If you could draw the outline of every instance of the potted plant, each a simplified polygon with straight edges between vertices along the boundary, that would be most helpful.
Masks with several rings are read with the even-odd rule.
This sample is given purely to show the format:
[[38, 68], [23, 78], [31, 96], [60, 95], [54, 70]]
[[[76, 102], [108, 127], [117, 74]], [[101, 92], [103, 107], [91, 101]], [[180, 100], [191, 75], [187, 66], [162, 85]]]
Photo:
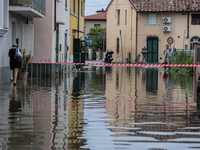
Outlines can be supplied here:
[[30, 64], [27, 63], [32, 59], [32, 56], [31, 51], [27, 54], [26, 55], [26, 50], [23, 50], [22, 52], [23, 56], [23, 60], [21, 68], [19, 71], [19, 79], [24, 80], [25, 78], [26, 76], [27, 78], [28, 72], [27, 66], [29, 69], [30, 65]]
[[136, 59], [136, 62], [139, 62], [139, 57], [140, 59], [141, 55], [139, 52]]

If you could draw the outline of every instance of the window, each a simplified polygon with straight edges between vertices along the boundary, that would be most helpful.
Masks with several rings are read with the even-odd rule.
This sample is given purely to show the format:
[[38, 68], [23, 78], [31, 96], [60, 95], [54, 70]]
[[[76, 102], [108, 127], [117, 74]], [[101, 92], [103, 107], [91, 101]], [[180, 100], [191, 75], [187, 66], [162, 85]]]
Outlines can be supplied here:
[[118, 54], [119, 52], [119, 38], [117, 38], [117, 50], [116, 50]]
[[75, 14], [76, 3], [74, 2], [77, 0], [74, 0], [73, 5], [73, 13]]
[[84, 15], [84, 4], [82, 0], [81, 3], [81, 15]]
[[157, 25], [157, 14], [148, 14], [148, 25]]
[[67, 8], [67, 0], [65, 0], [65, 8]]
[[94, 24], [94, 27], [100, 26], [100, 24]]
[[198, 44], [200, 42], [200, 38], [198, 37], [193, 37], [192, 39], [191, 37], [190, 44], [190, 50], [194, 50], [194, 44]]
[[125, 25], [127, 25], [127, 10], [125, 10]]
[[192, 14], [192, 20], [191, 24], [196, 25], [200, 25], [200, 14]]
[[117, 10], [117, 25], [120, 25], [120, 10]]

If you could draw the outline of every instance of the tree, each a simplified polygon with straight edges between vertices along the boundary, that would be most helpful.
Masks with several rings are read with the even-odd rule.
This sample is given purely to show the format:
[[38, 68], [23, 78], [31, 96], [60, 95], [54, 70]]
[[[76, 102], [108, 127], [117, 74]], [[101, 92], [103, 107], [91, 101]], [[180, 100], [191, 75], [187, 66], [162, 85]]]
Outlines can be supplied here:
[[[100, 26], [95, 26], [97, 27], [91, 27], [88, 34], [89, 34], [89, 37], [92, 41], [92, 46], [97, 49], [98, 48], [103, 49], [103, 41], [101, 37], [104, 33], [106, 36], [106, 27], [104, 27], [104, 28]], [[104, 40], [104, 50], [106, 46], [106, 40]]]

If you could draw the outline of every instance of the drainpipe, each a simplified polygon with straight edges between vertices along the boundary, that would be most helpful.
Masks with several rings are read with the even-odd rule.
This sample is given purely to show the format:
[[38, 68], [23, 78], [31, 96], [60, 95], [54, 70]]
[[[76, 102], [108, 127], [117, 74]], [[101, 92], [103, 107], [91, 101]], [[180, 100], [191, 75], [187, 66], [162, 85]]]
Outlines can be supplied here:
[[54, 32], [56, 29], [56, 0], [54, 2]]
[[136, 10], [136, 47], [135, 60], [137, 59], [137, 54], [138, 42], [137, 43], [138, 39], [138, 12]]
[[187, 38], [189, 38], [189, 2], [188, 4], [188, 10], [187, 23]]

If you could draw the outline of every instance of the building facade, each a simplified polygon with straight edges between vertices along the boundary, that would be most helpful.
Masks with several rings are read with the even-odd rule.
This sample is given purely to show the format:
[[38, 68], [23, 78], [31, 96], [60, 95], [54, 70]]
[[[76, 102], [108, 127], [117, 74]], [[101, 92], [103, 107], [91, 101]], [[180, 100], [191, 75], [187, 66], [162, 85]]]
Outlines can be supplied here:
[[[148, 0], [141, 1], [141, 0], [120, 1], [116, 0], [112, 0], [110, 4], [107, 9], [107, 49], [112, 49], [115, 53], [114, 57], [114, 61], [118, 62], [122, 62], [125, 57], [124, 56], [126, 52], [131, 52], [131, 62], [135, 61], [138, 54], [141, 53], [143, 47], [146, 46], [147, 48], [147, 63], [162, 63], [164, 60], [164, 55], [163, 53], [167, 44], [173, 48], [177, 50], [194, 50], [194, 44], [200, 42], [199, 22], [200, 18], [199, 12], [200, 8], [199, 6], [200, 2], [182, 1], [175, 0], [159, 1], [154, 0], [149, 2]], [[173, 42], [169, 45], [168, 42], [169, 37], [173, 38]], [[131, 22], [131, 26], [122, 26], [125, 24]], [[112, 25], [114, 21], [115, 25]], [[127, 39], [133, 39], [128, 41]], [[143, 59], [140, 57], [140, 61]], [[128, 8], [123, 8], [126, 6]], [[119, 31], [120, 31], [121, 29], [121, 35]]]
[[[85, 0], [71, 0], [70, 17], [70, 62], [74, 62], [75, 60], [73, 59], [78, 59], [79, 55], [80, 54], [77, 54], [75, 57], [74, 54], [76, 50], [76, 46], [74, 45], [80, 45], [76, 42], [80, 42], [85, 40], [85, 31], [84, 24], [85, 4]], [[79, 51], [77, 50], [78, 51], [77, 53], [79, 53]]]
[[115, 62], [125, 62], [129, 61], [130, 62], [134, 62], [135, 55], [136, 41], [135, 36], [136, 38], [136, 12], [134, 6], [130, 1], [124, 0], [112, 0], [108, 6], [106, 10], [107, 14], [107, 37], [106, 41], [107, 45], [106, 49], [108, 49], [114, 51], [114, 53], [113, 57]]
[[87, 33], [88, 34], [91, 27], [93, 27], [100, 26], [104, 28], [105, 26], [106, 28], [106, 12], [102, 12], [92, 15], [90, 15], [85, 17], [85, 33], [86, 35], [84, 36], [88, 37]]
[[[191, 3], [191, 1], [187, 1], [186, 3], [175, 0], [172, 1], [170, 0], [164, 2], [160, 1], [151, 1], [151, 5], [147, 5], [148, 1], [145, 1], [142, 6], [139, 0], [134, 3], [137, 7], [138, 19], [138, 24], [137, 45], [138, 45], [137, 49], [137, 53], [140, 53], [143, 46], [146, 45], [148, 51], [147, 58], [147, 62], [152, 63], [162, 63], [164, 60], [164, 55], [163, 53], [167, 45], [168, 45], [177, 50], [194, 50], [194, 44], [200, 42], [200, 28], [199, 24], [200, 14], [199, 12], [200, 8], [199, 6], [200, 2]], [[167, 41], [169, 37], [173, 37], [173, 43], [170, 45]]]
[[33, 18], [44, 18], [46, 9], [46, 1], [44, 0], [38, 0], [39, 2], [38, 4], [36, 0], [31, 0], [27, 2], [22, 1], [4, 0], [0, 3], [1, 10], [0, 8], [0, 42], [1, 46], [0, 55], [0, 72], [1, 70], [0, 79], [0, 84], [3, 83], [10, 81], [11, 77], [10, 74], [9, 61], [8, 52], [10, 48], [11, 48], [13, 43], [17, 43], [20, 49], [22, 50], [26, 50], [26, 53], [30, 52], [34, 55], [34, 27]]
[[64, 0], [60, 0], [62, 1], [47, 1], [47, 11], [46, 9], [47, 14], [45, 18], [43, 19], [34, 19], [35, 27], [35, 48], [34, 61], [41, 61], [60, 62], [69, 62], [69, 58], [70, 32], [69, 27], [70, 29], [70, 10], [69, 12], [70, 5], [70, 1]]

